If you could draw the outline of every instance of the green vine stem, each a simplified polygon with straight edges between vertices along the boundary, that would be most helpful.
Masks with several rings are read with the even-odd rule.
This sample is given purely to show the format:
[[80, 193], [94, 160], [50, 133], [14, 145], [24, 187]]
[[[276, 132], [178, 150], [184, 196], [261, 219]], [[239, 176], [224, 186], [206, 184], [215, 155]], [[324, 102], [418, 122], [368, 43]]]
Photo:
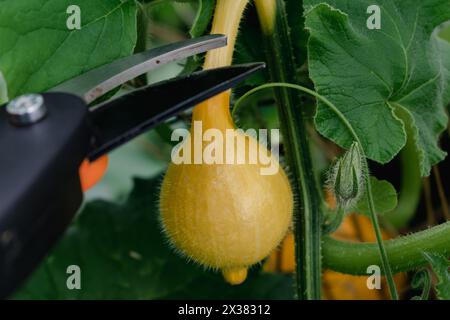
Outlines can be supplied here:
[[366, 194], [369, 205], [370, 217], [372, 222], [376, 237], [378, 247], [384, 272], [386, 277], [392, 299], [394, 300], [398, 300], [398, 295], [397, 291], [393, 277], [393, 273], [390, 265], [389, 260], [386, 249], [384, 245], [378, 220], [375, 209], [371, 187], [370, 181], [367, 181], [366, 186]]
[[[321, 200], [312, 168], [312, 158], [308, 139], [307, 122], [300, 108], [301, 102], [298, 94], [284, 88], [279, 87], [275, 92], [277, 102], [282, 134], [286, 147], [287, 154], [286, 158], [290, 171], [292, 188], [297, 199], [294, 211], [295, 224], [294, 228], [295, 241], [297, 297], [300, 299], [319, 300], [321, 296], [321, 217]], [[263, 32], [267, 59], [270, 75], [273, 81], [298, 83], [295, 73], [295, 63], [284, 4], [283, 0], [255, 0], [256, 7]]]
[[[420, 175], [419, 161], [413, 139], [408, 138], [408, 140], [405, 146], [402, 150], [400, 154], [402, 179], [400, 188], [398, 205], [394, 210], [385, 214], [384, 217], [388, 223], [397, 229], [400, 229], [406, 227], [414, 216], [418, 206], [420, 199], [422, 187], [422, 179]], [[413, 136], [408, 131], [408, 136], [411, 137]]]
[[[450, 254], [450, 221], [439, 225], [413, 234], [384, 241], [387, 253], [389, 254], [391, 267], [393, 272], [405, 272], [425, 265], [428, 263], [421, 252], [432, 252], [441, 254], [448, 257]], [[331, 237], [324, 237], [323, 248], [322, 246], [324, 267], [343, 273], [357, 275], [367, 275], [367, 267], [371, 265], [379, 265], [380, 261], [377, 245], [374, 243], [360, 243], [338, 240]]]
[[[386, 276], [392, 299], [397, 300], [398, 296], [393, 277], [392, 271], [390, 267], [389, 260], [386, 250], [383, 244], [383, 241], [379, 224], [375, 209], [371, 187], [371, 185], [368, 180], [365, 185], [367, 201], [369, 206], [370, 216], [376, 237], [382, 264], [384, 272]], [[351, 125], [342, 113], [329, 100], [312, 90], [299, 85], [284, 83], [273, 83], [269, 84], [263, 85], [249, 91], [238, 100], [236, 104], [236, 108], [243, 99], [256, 92], [267, 88], [280, 87], [295, 89], [309, 94], [321, 101], [337, 116], [350, 132], [354, 139], [358, 144], [362, 154], [366, 162], [366, 167], [368, 167], [367, 160], [361, 143], [358, 136]]]

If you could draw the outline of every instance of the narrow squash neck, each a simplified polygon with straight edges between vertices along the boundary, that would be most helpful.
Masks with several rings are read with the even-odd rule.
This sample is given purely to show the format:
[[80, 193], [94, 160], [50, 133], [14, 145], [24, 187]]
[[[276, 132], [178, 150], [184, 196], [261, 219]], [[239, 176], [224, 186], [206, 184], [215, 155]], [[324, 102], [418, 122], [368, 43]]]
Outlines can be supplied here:
[[204, 130], [214, 128], [223, 131], [227, 129], [233, 129], [235, 128], [230, 112], [229, 105], [230, 97], [230, 93], [231, 92], [227, 91], [212, 98], [196, 106], [193, 112], [193, 116], [192, 121], [201, 121]]
[[[213, 50], [208, 52], [205, 58], [204, 69], [208, 69], [228, 66], [232, 64], [233, 54], [240, 23], [244, 10], [249, 1], [247, 0], [217, 0], [211, 33], [214, 34], [225, 34], [228, 38], [228, 43], [225, 47]], [[229, 109], [231, 90], [210, 99], [196, 106], [193, 112], [193, 121], [202, 121], [203, 129], [215, 128], [222, 130], [235, 128]]]

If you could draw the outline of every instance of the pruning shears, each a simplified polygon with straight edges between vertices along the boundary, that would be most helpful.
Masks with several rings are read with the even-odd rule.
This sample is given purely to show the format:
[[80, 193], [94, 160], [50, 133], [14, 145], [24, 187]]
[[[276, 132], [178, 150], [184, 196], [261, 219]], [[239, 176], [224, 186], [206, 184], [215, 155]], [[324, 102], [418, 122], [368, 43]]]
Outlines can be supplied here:
[[21, 285], [26, 278], [37, 266], [62, 235], [81, 206], [83, 199], [83, 189], [80, 182], [80, 167], [85, 160], [94, 161], [146, 131], [199, 103], [231, 88], [264, 66], [261, 62], [201, 71], [137, 89], [118, 98], [101, 103], [92, 108], [87, 107], [90, 103], [123, 84], [166, 63], [185, 58], [227, 45], [227, 38], [222, 35], [211, 35], [165, 46], [124, 58], [71, 79], [44, 93], [22, 95], [0, 108], [0, 221], [0, 298], [5, 298]]

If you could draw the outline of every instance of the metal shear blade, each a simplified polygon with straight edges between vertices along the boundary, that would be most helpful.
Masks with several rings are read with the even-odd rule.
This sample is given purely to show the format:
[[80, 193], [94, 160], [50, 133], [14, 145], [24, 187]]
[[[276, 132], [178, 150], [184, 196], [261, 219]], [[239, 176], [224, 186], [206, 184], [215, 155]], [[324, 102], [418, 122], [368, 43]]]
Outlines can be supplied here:
[[[255, 72], [264, 67], [264, 63], [255, 63], [202, 71], [191, 75], [177, 78], [138, 89], [130, 93], [95, 107], [90, 114], [93, 126], [94, 142], [88, 156], [89, 160], [94, 160], [127, 142], [138, 135], [183, 111], [213, 96], [231, 88]], [[210, 35], [157, 48], [122, 59], [90, 71], [55, 87], [49, 91], [70, 93], [81, 97], [89, 103], [122, 84], [156, 68], [164, 64], [224, 46], [228, 43], [225, 35]]]
[[190, 75], [163, 82], [137, 90], [110, 102], [105, 103], [92, 111], [91, 116], [91, 122], [94, 134], [94, 143], [88, 157], [91, 161], [96, 159], [144, 132], [185, 110], [215, 95], [231, 88], [250, 75], [264, 67], [264, 63], [255, 63], [221, 68], [198, 72]]
[[162, 65], [221, 47], [226, 46], [227, 42], [227, 37], [223, 35], [209, 35], [198, 38], [167, 45], [118, 60], [109, 64], [99, 67], [63, 83], [49, 90], [51, 92], [62, 92], [71, 93], [81, 97], [88, 103], [90, 103], [111, 90], [127, 82]]

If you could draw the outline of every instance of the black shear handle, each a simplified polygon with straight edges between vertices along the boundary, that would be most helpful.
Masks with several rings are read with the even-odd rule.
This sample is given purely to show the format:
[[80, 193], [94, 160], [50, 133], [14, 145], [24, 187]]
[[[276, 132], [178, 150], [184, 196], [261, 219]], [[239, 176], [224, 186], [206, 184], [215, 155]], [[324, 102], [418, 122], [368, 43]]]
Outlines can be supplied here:
[[5, 107], [0, 107], [0, 280], [0, 298], [4, 298], [16, 289], [39, 263], [62, 234], [81, 205], [83, 197], [79, 179], [79, 167], [88, 151], [90, 136], [87, 123], [88, 107], [79, 97], [61, 93], [43, 94], [45, 105], [48, 111], [47, 115], [37, 123], [27, 126], [16, 126], [10, 123]]

